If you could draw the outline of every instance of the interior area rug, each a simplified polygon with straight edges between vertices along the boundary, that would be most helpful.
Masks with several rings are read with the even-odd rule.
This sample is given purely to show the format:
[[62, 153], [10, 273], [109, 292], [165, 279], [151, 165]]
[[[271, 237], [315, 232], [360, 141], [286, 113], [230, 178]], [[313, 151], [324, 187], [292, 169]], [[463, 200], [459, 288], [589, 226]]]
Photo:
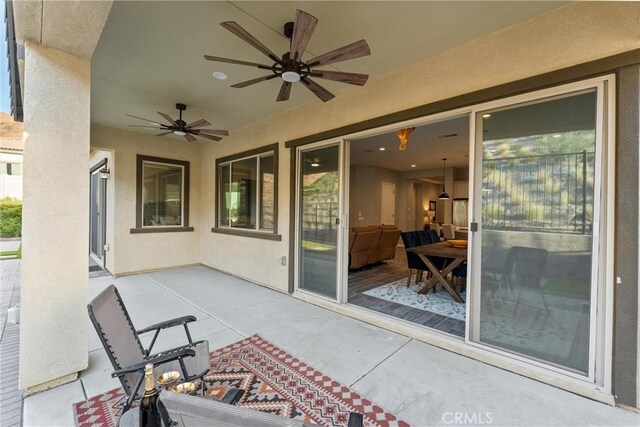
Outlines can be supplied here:
[[[466, 307], [465, 303], [459, 303], [453, 300], [451, 296], [446, 291], [442, 289], [441, 285], [437, 285], [437, 292], [434, 294], [431, 290], [426, 294], [418, 294], [418, 291], [424, 286], [424, 282], [422, 283], [414, 284], [415, 276], [414, 276], [409, 287], [406, 286], [406, 278], [401, 279], [363, 292], [366, 295], [408, 306], [463, 321], [465, 321], [466, 313]], [[464, 301], [466, 296], [464, 292], [460, 294]]]
[[[207, 394], [220, 398], [231, 388], [240, 388], [245, 392], [237, 405], [323, 426], [347, 426], [350, 412], [357, 412], [364, 415], [364, 426], [390, 427], [410, 425], [395, 416], [351, 389], [296, 358], [258, 335], [240, 341], [210, 353], [211, 368], [205, 379], [207, 386]], [[115, 389], [73, 405], [77, 427], [116, 426], [120, 415], [124, 396], [122, 389]]]

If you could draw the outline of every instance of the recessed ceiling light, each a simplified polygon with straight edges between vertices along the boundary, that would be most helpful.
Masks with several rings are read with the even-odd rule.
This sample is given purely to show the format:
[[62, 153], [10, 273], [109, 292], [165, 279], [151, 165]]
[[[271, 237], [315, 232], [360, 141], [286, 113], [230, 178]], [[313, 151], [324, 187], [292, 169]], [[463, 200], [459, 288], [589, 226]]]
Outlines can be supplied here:
[[417, 166], [414, 164], [412, 164], [411, 167], [414, 168]]
[[379, 151], [384, 151], [387, 149], [385, 147], [381, 147], [380, 146]]
[[216, 79], [220, 80], [224, 80], [228, 79], [228, 75], [223, 72], [222, 72], [217, 71], [212, 73], [212, 76]]
[[491, 116], [491, 114], [483, 114], [483, 116], [481, 117], [486, 118], [490, 118]]
[[563, 135], [559, 134], [555, 134], [554, 133], [553, 138], [559, 138]]
[[178, 136], [185, 136], [186, 134], [185, 132], [177, 130], [176, 129], [173, 133]]

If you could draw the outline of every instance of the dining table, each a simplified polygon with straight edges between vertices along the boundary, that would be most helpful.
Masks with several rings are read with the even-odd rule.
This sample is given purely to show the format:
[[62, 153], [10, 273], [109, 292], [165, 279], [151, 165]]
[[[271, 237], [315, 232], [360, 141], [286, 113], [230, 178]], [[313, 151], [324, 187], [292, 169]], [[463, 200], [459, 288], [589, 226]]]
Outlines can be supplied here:
[[[452, 271], [467, 259], [467, 247], [454, 247], [449, 242], [445, 241], [409, 248], [406, 250], [415, 253], [425, 264], [432, 274], [431, 278], [427, 280], [425, 284], [418, 292], [420, 294], [425, 294], [431, 289], [439, 283], [451, 296], [457, 302], [464, 303], [464, 300], [456, 290], [454, 285], [446, 278]], [[430, 259], [430, 257], [437, 257], [450, 259], [440, 271]]]

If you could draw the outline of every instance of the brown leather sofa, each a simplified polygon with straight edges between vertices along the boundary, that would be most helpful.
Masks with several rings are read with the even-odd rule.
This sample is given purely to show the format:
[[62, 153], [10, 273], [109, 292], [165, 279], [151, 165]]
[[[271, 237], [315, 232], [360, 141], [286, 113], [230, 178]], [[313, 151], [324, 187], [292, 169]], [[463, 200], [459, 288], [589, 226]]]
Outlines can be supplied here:
[[349, 234], [349, 254], [350, 261], [349, 268], [356, 269], [394, 258], [397, 244], [399, 240], [401, 231], [396, 226], [390, 225], [373, 225], [362, 227], [353, 227]]

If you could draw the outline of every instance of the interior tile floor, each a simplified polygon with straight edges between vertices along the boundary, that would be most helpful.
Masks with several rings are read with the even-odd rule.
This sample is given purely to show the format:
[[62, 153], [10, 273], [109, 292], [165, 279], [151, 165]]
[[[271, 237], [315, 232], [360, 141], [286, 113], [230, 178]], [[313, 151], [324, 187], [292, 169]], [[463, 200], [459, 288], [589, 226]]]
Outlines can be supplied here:
[[[354, 271], [350, 271], [348, 277], [348, 302], [352, 304], [394, 317], [454, 335], [463, 338], [465, 334], [465, 322], [460, 320], [390, 301], [363, 294], [369, 290], [399, 280], [407, 280], [408, 271], [405, 248], [398, 245], [394, 258], [378, 265]], [[438, 284], [438, 292], [445, 292]]]
[[[119, 278], [103, 277], [90, 279], [90, 299], [112, 282], [117, 286], [137, 328], [176, 316], [192, 314], [198, 318], [191, 329], [195, 339], [208, 339], [212, 350], [257, 333], [318, 369], [349, 386], [416, 426], [445, 425], [454, 413], [490, 414], [494, 425], [553, 426], [615, 425], [636, 426], [640, 423], [640, 415], [620, 408], [611, 407], [386, 330], [301, 301], [285, 294], [259, 286], [203, 266], [168, 270]], [[89, 329], [89, 367], [80, 374], [79, 380], [25, 399], [24, 426], [73, 425], [72, 403], [117, 387], [119, 383], [110, 377], [111, 367], [94, 331]], [[159, 348], [180, 344], [184, 332], [176, 330], [160, 336]]]

